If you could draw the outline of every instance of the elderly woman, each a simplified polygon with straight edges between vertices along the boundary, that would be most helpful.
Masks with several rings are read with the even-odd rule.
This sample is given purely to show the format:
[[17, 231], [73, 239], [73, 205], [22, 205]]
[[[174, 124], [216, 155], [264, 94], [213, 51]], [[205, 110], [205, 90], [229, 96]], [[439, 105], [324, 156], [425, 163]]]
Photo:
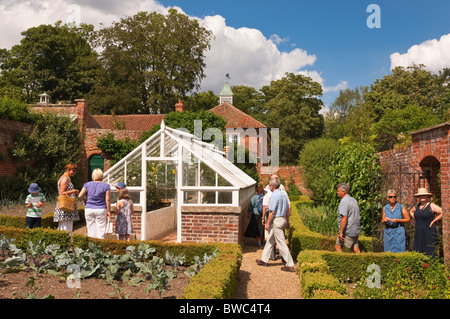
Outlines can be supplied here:
[[385, 226], [384, 233], [384, 251], [397, 253], [406, 251], [406, 237], [405, 233], [404, 224], [409, 222], [410, 218], [409, 214], [404, 205], [397, 202], [397, 194], [395, 190], [387, 190], [387, 197], [388, 204], [383, 207], [382, 214], [382, 222]]
[[442, 208], [433, 203], [429, 202], [432, 195], [426, 188], [419, 188], [418, 193], [413, 195], [419, 199], [419, 201], [417, 205], [410, 210], [411, 216], [415, 221], [414, 251], [420, 252], [432, 257], [436, 257], [436, 250], [438, 242], [438, 234], [435, 223], [442, 218], [443, 211]]
[[97, 168], [92, 173], [92, 181], [84, 184], [79, 196], [82, 197], [86, 194], [88, 199], [85, 202], [85, 217], [87, 229], [87, 236], [97, 238], [104, 239], [107, 225], [107, 219], [110, 214], [110, 185], [103, 182], [103, 174], [102, 170]]
[[[67, 164], [65, 167], [65, 172], [58, 180], [57, 184], [58, 194], [61, 195], [67, 195], [71, 197], [76, 197], [80, 192], [76, 189], [75, 189], [71, 179], [77, 172], [77, 164]], [[77, 207], [77, 203], [75, 200], [75, 206], [73, 212], [67, 212], [60, 209], [57, 202], [56, 205], [54, 215], [54, 222], [58, 222], [58, 230], [62, 230], [67, 231], [72, 235], [73, 227], [73, 222], [80, 220], [80, 219]]]

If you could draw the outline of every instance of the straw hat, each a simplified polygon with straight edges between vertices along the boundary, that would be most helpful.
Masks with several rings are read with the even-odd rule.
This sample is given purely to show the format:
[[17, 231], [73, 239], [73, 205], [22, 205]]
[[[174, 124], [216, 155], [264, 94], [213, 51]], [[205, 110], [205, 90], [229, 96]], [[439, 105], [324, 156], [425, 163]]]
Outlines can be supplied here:
[[420, 196], [432, 196], [432, 193], [428, 192], [427, 188], [419, 188], [417, 193], [414, 195], [415, 197]]

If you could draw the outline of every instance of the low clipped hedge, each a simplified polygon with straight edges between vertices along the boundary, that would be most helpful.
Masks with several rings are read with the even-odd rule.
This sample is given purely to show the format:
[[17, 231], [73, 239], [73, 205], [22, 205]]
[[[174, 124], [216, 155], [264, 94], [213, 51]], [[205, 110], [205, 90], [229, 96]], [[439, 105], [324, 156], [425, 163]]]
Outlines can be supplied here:
[[[303, 224], [299, 211], [303, 205], [310, 205], [310, 202], [305, 203], [298, 201], [291, 203], [290, 226], [291, 226], [289, 231], [288, 236], [291, 253], [293, 256], [297, 256], [302, 250], [324, 250], [335, 251], [335, 247], [336, 237], [325, 236], [319, 233], [311, 231], [308, 227]], [[359, 247], [361, 251], [371, 251], [372, 245], [372, 237], [360, 236], [359, 239]], [[348, 248], [344, 247], [344, 251], [350, 251]]]
[[242, 258], [242, 251], [240, 245], [234, 244], [218, 244], [219, 251], [219, 255], [208, 263], [204, 267], [196, 276], [192, 277], [181, 298], [184, 299], [231, 299], [236, 287], [237, 274], [239, 270]]
[[[24, 208], [24, 212], [23, 216], [0, 214], [0, 225], [8, 227], [22, 228], [26, 228], [26, 208]], [[59, 224], [53, 221], [54, 213], [48, 213], [43, 215], [41, 219], [41, 224], [42, 228], [49, 228], [56, 229]], [[75, 226], [79, 222], [84, 222], [84, 208], [78, 208], [78, 212], [80, 216], [80, 221], [73, 222]]]
[[[357, 254], [352, 253], [311, 250], [305, 250], [298, 254], [297, 259], [299, 266], [299, 275], [302, 288], [302, 294], [304, 298], [318, 298], [323, 299], [327, 297], [333, 299], [346, 297], [345, 287], [339, 282], [356, 282], [371, 263], [380, 266], [381, 274], [386, 273], [392, 266], [394, 262], [401, 263], [413, 267], [419, 267], [424, 263], [429, 261], [429, 257], [416, 252], [394, 253], [377, 253], [369, 252]], [[324, 290], [329, 292], [320, 292], [316, 297], [316, 292]], [[328, 291], [334, 291], [332, 294]]]
[[68, 232], [56, 230], [49, 228], [37, 228], [31, 229], [26, 228], [8, 227], [0, 224], [0, 235], [3, 234], [8, 238], [15, 238], [14, 244], [19, 248], [26, 249], [29, 241], [33, 242], [40, 240], [47, 244], [58, 244], [62, 247], [71, 248], [78, 247], [86, 249], [90, 241], [100, 247], [105, 251], [109, 251], [116, 254], [125, 253], [127, 247], [144, 243], [148, 244], [156, 249], [156, 255], [164, 258], [167, 250], [176, 255], [181, 254], [185, 255], [187, 264], [193, 263], [195, 256], [203, 257], [204, 254], [210, 254], [218, 248], [218, 255], [203, 267], [201, 271], [191, 278], [182, 296], [183, 299], [228, 299], [232, 297], [236, 286], [237, 276], [241, 263], [242, 257], [242, 250], [240, 245], [236, 244], [213, 243], [209, 244], [193, 243], [169, 243], [158, 241], [134, 241], [130, 242], [115, 240], [103, 240], [91, 238], [84, 235], [75, 234], [71, 237]]

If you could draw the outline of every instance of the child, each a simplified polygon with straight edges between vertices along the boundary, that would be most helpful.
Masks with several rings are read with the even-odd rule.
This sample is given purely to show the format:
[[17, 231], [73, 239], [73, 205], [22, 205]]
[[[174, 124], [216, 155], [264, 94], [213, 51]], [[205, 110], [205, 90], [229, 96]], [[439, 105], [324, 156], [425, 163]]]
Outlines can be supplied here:
[[39, 187], [37, 183], [30, 183], [28, 191], [30, 193], [27, 197], [25, 201], [26, 207], [28, 209], [26, 217], [26, 227], [31, 228], [41, 227], [41, 223], [42, 211], [41, 207], [45, 204], [46, 200], [44, 195], [40, 192], [41, 188]]
[[131, 218], [134, 211], [134, 207], [129, 193], [127, 189], [125, 188], [119, 190], [119, 201], [117, 202], [115, 211], [118, 215], [116, 221], [115, 231], [119, 236], [119, 240], [125, 239], [126, 241], [130, 241], [130, 234], [133, 234], [132, 218]]

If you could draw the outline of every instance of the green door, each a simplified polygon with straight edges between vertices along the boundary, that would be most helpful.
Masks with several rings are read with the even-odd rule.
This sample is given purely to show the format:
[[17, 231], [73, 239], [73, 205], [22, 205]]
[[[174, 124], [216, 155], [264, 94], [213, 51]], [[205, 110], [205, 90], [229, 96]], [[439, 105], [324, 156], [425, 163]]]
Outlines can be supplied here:
[[92, 173], [96, 168], [100, 168], [103, 172], [104, 168], [104, 160], [102, 156], [100, 155], [93, 155], [89, 158], [88, 173], [88, 181], [92, 181]]

